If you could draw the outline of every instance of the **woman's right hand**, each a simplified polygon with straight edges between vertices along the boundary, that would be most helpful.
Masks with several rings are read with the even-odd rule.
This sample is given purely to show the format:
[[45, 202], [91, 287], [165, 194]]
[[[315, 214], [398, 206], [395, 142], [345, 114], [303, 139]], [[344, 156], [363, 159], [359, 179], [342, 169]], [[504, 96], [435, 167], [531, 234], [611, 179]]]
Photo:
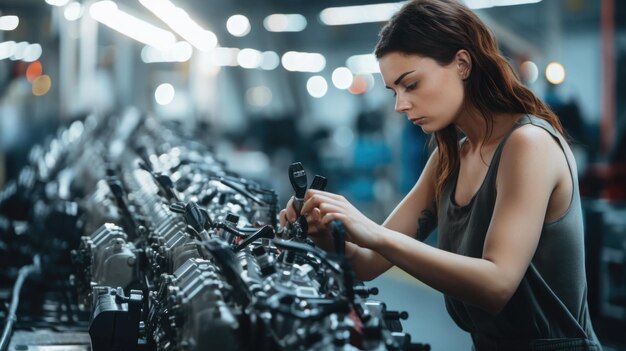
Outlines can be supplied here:
[[[316, 208], [305, 217], [307, 221], [308, 229], [307, 235], [311, 238], [316, 245], [326, 251], [334, 252], [334, 246], [331, 231], [321, 222], [321, 212]], [[297, 215], [293, 203], [293, 196], [288, 202], [286, 206], [279, 214], [279, 221], [281, 226], [283, 227], [288, 223], [294, 223], [297, 219]]]

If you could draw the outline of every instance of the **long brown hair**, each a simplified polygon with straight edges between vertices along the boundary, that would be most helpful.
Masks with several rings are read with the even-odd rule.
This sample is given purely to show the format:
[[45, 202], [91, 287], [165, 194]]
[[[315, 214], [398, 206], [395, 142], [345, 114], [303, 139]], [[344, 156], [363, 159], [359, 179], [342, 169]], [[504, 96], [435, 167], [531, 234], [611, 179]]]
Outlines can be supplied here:
[[[491, 136], [494, 115], [498, 113], [525, 113], [534, 115], [547, 121], [563, 135], [563, 130], [560, 122], [554, 113], [521, 82], [508, 62], [500, 53], [494, 36], [484, 23], [468, 8], [455, 0], [413, 0], [404, 5], [391, 19], [380, 32], [374, 55], [379, 59], [389, 53], [395, 52], [407, 54], [416, 54], [434, 59], [443, 66], [451, 63], [460, 49], [468, 50], [472, 60], [471, 71], [465, 86], [465, 102], [476, 108], [484, 119], [487, 127], [486, 141]], [[437, 165], [436, 194], [437, 200], [446, 181], [459, 164], [459, 144], [460, 132], [453, 124], [434, 133], [431, 139], [431, 145], [437, 144], [439, 155], [439, 161]]]

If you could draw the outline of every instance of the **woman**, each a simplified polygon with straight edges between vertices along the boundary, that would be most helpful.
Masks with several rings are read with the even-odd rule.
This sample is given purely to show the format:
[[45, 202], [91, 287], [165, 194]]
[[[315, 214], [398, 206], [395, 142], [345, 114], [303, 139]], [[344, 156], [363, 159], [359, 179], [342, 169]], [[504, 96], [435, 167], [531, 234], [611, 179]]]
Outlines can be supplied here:
[[[437, 146], [417, 183], [381, 226], [364, 216], [342, 196], [320, 191], [308, 190], [301, 213], [309, 222], [309, 233], [322, 248], [332, 249], [327, 226], [332, 220], [341, 220], [348, 231], [346, 252], [361, 280], [373, 279], [395, 265], [444, 294], [448, 311], [458, 325], [470, 333], [476, 350], [601, 350], [590, 321], [587, 307], [581, 206], [575, 170], [575, 162], [558, 119], [532, 92], [522, 85], [505, 59], [499, 52], [494, 36], [473, 12], [454, 0], [415, 0], [406, 4], [382, 30], [375, 51], [386, 87], [394, 93], [397, 110], [425, 132], [432, 134]], [[421, 243], [437, 225], [439, 234], [438, 249]], [[297, 219], [291, 204], [280, 215], [282, 223]]]

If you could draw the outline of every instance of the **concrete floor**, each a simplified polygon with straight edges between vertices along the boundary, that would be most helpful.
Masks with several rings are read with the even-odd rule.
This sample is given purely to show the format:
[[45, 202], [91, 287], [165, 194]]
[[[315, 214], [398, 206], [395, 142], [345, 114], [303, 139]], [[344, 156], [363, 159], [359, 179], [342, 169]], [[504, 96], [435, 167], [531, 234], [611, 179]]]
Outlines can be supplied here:
[[[417, 280], [403, 271], [395, 267], [371, 282], [366, 282], [366, 287], [378, 287], [379, 295], [371, 297], [386, 303], [388, 310], [406, 311], [410, 314], [408, 320], [402, 321], [404, 331], [410, 333], [413, 342], [428, 343], [433, 351], [451, 350], [458, 351], [472, 351], [472, 343], [469, 334], [460, 329], [449, 316], [446, 310], [442, 294]], [[604, 351], [626, 351], [626, 344], [614, 342], [600, 338]]]
[[448, 350], [470, 351], [472, 347], [470, 335], [459, 328], [448, 315], [444, 303], [443, 294], [425, 285], [401, 270], [393, 267], [387, 272], [374, 280], [365, 284], [369, 287], [375, 287], [379, 288], [379, 295], [371, 297], [386, 303], [388, 310], [395, 310], [406, 311], [410, 314], [408, 320], [402, 321], [404, 331], [410, 333], [413, 342], [428, 343], [433, 351]]

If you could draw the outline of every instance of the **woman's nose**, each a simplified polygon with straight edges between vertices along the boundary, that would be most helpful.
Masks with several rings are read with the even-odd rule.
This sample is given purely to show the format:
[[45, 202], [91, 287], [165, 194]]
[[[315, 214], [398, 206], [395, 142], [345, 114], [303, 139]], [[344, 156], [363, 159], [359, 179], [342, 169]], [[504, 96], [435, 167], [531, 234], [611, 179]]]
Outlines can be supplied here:
[[409, 101], [405, 98], [401, 97], [398, 93], [398, 95], [396, 98], [395, 110], [398, 112], [403, 112], [407, 111], [410, 107], [410, 105]]

